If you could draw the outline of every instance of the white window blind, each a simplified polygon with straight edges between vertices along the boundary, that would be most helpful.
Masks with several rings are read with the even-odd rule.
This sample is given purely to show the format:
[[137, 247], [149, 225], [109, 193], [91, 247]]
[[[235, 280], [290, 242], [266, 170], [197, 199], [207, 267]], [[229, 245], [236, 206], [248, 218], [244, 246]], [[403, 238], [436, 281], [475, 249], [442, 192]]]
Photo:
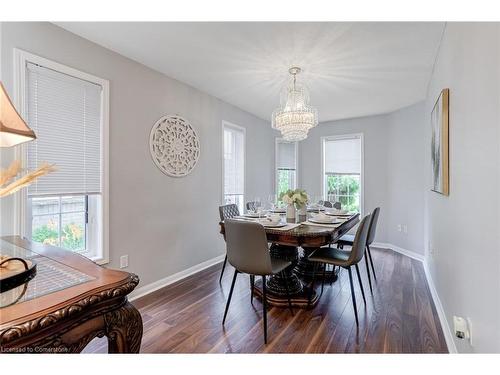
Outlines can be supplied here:
[[338, 174], [361, 174], [361, 139], [357, 137], [347, 139], [325, 140], [324, 146], [325, 148], [324, 152], [325, 158], [325, 173]]
[[28, 62], [27, 67], [26, 92], [27, 121], [37, 135], [37, 140], [28, 144], [28, 169], [33, 170], [43, 162], [56, 163], [57, 171], [46, 176], [40, 178], [28, 188], [28, 196], [76, 194], [90, 194], [101, 193], [101, 179], [102, 161], [101, 138], [102, 86], [34, 64]]
[[225, 126], [224, 129], [224, 195], [240, 195], [244, 194], [244, 132], [234, 128]]
[[277, 169], [287, 169], [296, 170], [295, 149], [295, 143], [279, 141], [277, 143], [278, 150], [277, 151]]

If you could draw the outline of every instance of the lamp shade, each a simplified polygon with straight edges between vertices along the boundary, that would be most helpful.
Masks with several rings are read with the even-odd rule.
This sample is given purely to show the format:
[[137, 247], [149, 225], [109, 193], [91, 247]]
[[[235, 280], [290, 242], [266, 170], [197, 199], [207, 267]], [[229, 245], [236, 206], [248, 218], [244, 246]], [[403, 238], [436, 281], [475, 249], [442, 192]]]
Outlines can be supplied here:
[[10, 147], [18, 144], [36, 139], [35, 133], [28, 126], [15, 109], [2, 83], [0, 81], [0, 147]]

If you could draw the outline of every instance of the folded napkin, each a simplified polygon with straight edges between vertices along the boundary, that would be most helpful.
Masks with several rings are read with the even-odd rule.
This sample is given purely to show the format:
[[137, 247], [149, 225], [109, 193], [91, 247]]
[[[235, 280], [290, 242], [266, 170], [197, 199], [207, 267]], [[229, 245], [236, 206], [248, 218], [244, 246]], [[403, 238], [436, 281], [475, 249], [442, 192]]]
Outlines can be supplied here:
[[287, 225], [283, 227], [269, 228], [275, 231], [288, 231], [296, 228], [301, 225], [300, 223], [298, 224], [287, 224]]
[[317, 226], [324, 227], [333, 229], [336, 228], [342, 224], [343, 223], [336, 223], [328, 224], [316, 223], [308, 221], [304, 221], [306, 222], [300, 223], [304, 225]]

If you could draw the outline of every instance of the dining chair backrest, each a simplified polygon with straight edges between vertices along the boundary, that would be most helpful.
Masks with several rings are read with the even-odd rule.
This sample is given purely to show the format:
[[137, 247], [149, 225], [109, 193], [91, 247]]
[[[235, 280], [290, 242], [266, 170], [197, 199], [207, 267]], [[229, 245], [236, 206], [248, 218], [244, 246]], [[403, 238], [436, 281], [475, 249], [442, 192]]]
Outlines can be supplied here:
[[368, 215], [364, 217], [359, 225], [354, 238], [352, 247], [349, 258], [348, 260], [349, 264], [355, 264], [359, 262], [363, 257], [367, 241], [368, 236], [370, 219], [371, 215]]
[[333, 207], [332, 203], [329, 201], [324, 201], [323, 204], [324, 207], [331, 208]]
[[376, 207], [371, 214], [371, 218], [369, 227], [369, 231], [367, 240], [367, 244], [370, 245], [374, 240], [376, 232], [377, 225], [380, 209], [380, 207]]
[[231, 265], [241, 272], [253, 275], [268, 275], [272, 274], [272, 268], [271, 261], [266, 234], [264, 227], [260, 224], [255, 222], [231, 219], [225, 220], [225, 229], [227, 248], [227, 259]]
[[333, 204], [333, 208], [340, 210], [342, 206], [341, 203], [342, 202], [336, 202]]
[[238, 207], [236, 204], [229, 204], [227, 205], [219, 206], [219, 208], [220, 220], [223, 221], [230, 218], [240, 215]]
[[246, 209], [250, 211], [254, 211], [259, 207], [261, 207], [261, 203], [259, 202], [251, 201], [246, 203]]

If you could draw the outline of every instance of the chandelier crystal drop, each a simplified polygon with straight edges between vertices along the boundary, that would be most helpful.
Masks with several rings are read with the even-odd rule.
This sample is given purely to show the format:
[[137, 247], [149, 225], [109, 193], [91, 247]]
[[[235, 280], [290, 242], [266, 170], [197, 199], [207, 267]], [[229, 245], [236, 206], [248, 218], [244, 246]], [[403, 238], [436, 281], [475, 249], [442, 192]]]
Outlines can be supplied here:
[[282, 91], [280, 101], [280, 107], [275, 110], [272, 115], [272, 127], [280, 131], [284, 139], [291, 142], [300, 141], [306, 139], [309, 130], [318, 124], [318, 115], [317, 110], [309, 105], [309, 94], [307, 89], [302, 85], [296, 83], [296, 75], [302, 71], [299, 67], [291, 67], [288, 72], [293, 76], [290, 82]]

